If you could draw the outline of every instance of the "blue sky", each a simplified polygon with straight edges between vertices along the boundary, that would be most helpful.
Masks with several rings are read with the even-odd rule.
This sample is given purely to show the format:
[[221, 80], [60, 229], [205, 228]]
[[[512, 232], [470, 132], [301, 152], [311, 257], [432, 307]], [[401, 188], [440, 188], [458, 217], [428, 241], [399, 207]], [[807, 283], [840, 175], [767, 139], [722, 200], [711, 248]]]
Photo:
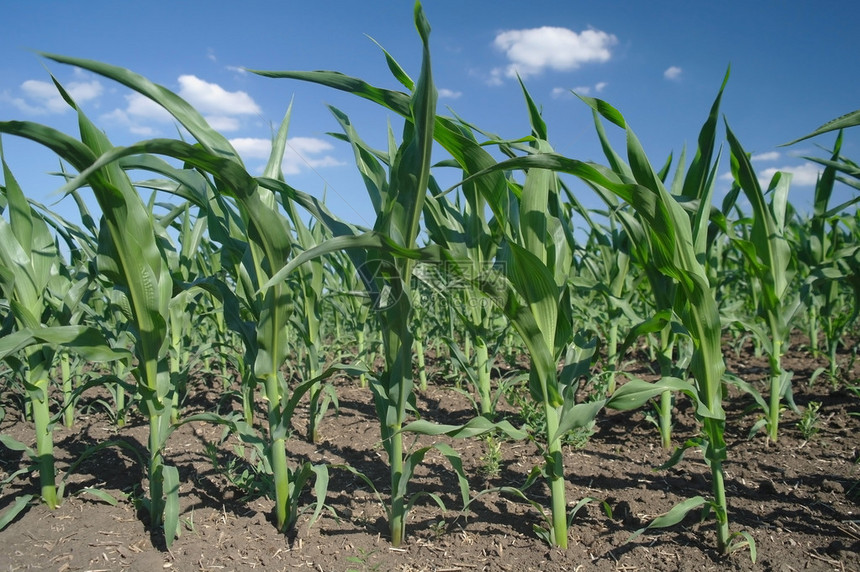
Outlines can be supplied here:
[[[675, 1], [633, 2], [427, 0], [423, 5], [432, 28], [431, 45], [440, 112], [452, 111], [484, 129], [512, 139], [529, 133], [526, 110], [514, 74], [518, 72], [535, 100], [542, 106], [554, 149], [579, 160], [602, 160], [589, 109], [569, 92], [573, 90], [607, 100], [625, 115], [654, 163], [660, 166], [671, 151], [678, 157], [685, 143], [692, 157], [698, 132], [729, 65], [731, 74], [721, 110], [764, 177], [778, 169], [794, 172], [791, 200], [801, 208], [809, 204], [817, 169], [798, 157], [804, 154], [825, 155], [816, 145], [831, 146], [835, 136], [828, 135], [787, 148], [778, 146], [803, 135], [829, 120], [860, 107], [858, 8], [855, 2], [743, 1], [703, 2]], [[418, 76], [421, 46], [412, 21], [412, 0], [298, 2], [294, 0], [229, 2], [218, 1], [76, 2], [36, 0], [3, 3], [4, 34], [0, 38], [0, 118], [41, 122], [75, 134], [75, 119], [51, 87], [49, 72], [58, 78], [117, 146], [152, 137], [176, 136], [176, 127], [152, 105], [105, 79], [40, 58], [35, 50], [93, 59], [129, 68], [187, 98], [236, 145], [252, 172], [264, 164], [271, 132], [293, 100], [290, 148], [283, 167], [291, 185], [325, 199], [335, 213], [356, 224], [372, 225], [373, 215], [347, 146], [325, 134], [338, 128], [326, 105], [334, 105], [349, 115], [366, 141], [384, 147], [388, 121], [399, 135], [401, 120], [366, 101], [312, 85], [254, 76], [241, 68], [272, 70], [333, 69], [387, 88], [398, 89], [373, 38], [389, 51], [414, 78]], [[34, 145], [5, 135], [2, 140], [7, 162], [29, 197], [52, 203], [60, 182], [45, 174], [59, 169], [57, 159]], [[844, 155], [859, 160], [857, 130], [846, 133]], [[599, 206], [586, 188], [576, 187], [586, 205]], [[65, 200], [52, 208], [67, 215], [76, 208]], [[724, 151], [721, 173], [728, 172], [728, 153]], [[730, 183], [719, 180], [723, 193]]]

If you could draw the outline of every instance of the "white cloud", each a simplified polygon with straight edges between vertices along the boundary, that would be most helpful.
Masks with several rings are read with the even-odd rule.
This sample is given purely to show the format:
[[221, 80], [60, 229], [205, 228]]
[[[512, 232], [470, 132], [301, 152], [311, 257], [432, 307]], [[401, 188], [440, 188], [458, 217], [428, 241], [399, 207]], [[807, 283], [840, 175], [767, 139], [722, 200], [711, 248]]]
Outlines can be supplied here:
[[[572, 89], [578, 94], [588, 96], [593, 92], [597, 93], [601, 93], [605, 89], [609, 82], [599, 82], [592, 86], [579, 86]], [[561, 94], [562, 88], [555, 88], [553, 91], [553, 97], [559, 97]]]
[[102, 115], [101, 118], [103, 121], [123, 126], [135, 135], [150, 137], [157, 135], [158, 131], [154, 128], [148, 125], [138, 123], [136, 119], [130, 116], [126, 111], [117, 108], [110, 112]]
[[205, 116], [207, 123], [214, 129], [221, 132], [228, 131], [237, 131], [240, 127], [240, 122], [237, 118], [221, 115]]
[[112, 111], [101, 116], [101, 120], [125, 127], [130, 132], [136, 135], [150, 137], [157, 135], [160, 131], [152, 124], [167, 124], [175, 121], [169, 112], [148, 98], [138, 93], [125, 95], [126, 103], [125, 109], [116, 108]]
[[488, 78], [486, 81], [487, 84], [491, 86], [499, 86], [503, 84], [503, 72], [500, 68], [496, 68], [491, 70]]
[[774, 161], [780, 158], [780, 153], [776, 151], [764, 152], [766, 153], [755, 154], [751, 156], [751, 161], [755, 162], [758, 161]]
[[568, 71], [576, 69], [582, 64], [594, 62], [603, 63], [611, 58], [611, 49], [618, 41], [614, 35], [598, 30], [591, 29], [578, 33], [566, 28], [545, 26], [538, 28], [502, 31], [495, 37], [494, 46], [505, 53], [511, 63], [503, 70], [493, 70], [490, 81], [499, 81], [502, 73], [508, 77], [514, 77], [518, 74], [523, 78], [541, 73], [546, 69], [557, 71]]
[[[11, 103], [25, 113], [38, 115], [45, 114], [63, 113], [71, 108], [63, 99], [56, 87], [52, 82], [37, 80], [25, 80], [20, 87], [23, 97], [11, 98]], [[102, 94], [103, 88], [100, 82], [94, 80], [90, 81], [73, 81], [63, 86], [68, 93], [76, 103], [81, 104], [95, 100]]]
[[792, 175], [791, 182], [791, 186], [814, 186], [819, 178], [821, 171], [819, 166], [813, 163], [808, 162], [797, 166], [786, 166], [779, 168], [769, 168], [762, 171], [758, 174], [759, 182], [765, 188], [769, 183], [774, 174], [778, 171]]
[[[814, 186], [816, 183], [821, 172], [820, 167], [813, 163], [807, 162], [800, 165], [763, 169], [757, 173], [757, 177], [759, 184], [765, 191], [773, 176], [777, 171], [791, 175], [791, 186]], [[720, 175], [719, 179], [730, 183], [734, 180], [732, 174], [729, 172]], [[762, 155], [771, 155], [769, 153]]]
[[246, 92], [241, 91], [229, 92], [217, 84], [207, 82], [193, 75], [183, 75], [178, 78], [180, 86], [179, 95], [185, 99], [199, 111], [204, 114], [225, 115], [235, 115], [256, 114], [260, 113], [260, 108]]
[[282, 166], [285, 174], [298, 174], [303, 168], [308, 167], [315, 168], [337, 166], [343, 164], [330, 155], [316, 156], [334, 148], [330, 143], [322, 139], [303, 137], [294, 137], [287, 140], [287, 148]]
[[441, 98], [456, 99], [462, 96], [462, 92], [452, 90], [444, 88], [440, 88], [438, 91], [438, 96]]
[[137, 93], [133, 93], [125, 96], [127, 102], [127, 106], [125, 112], [129, 115], [139, 119], [152, 120], [165, 123], [175, 121], [170, 113], [161, 106], [147, 97]]
[[[556, 99], [570, 95], [570, 90], [562, 87], [554, 87], [551, 92], [551, 97]], [[572, 90], [585, 95], [589, 94], [590, 88], [586, 86], [584, 87], [577, 87]]]
[[267, 159], [271, 150], [271, 140], [260, 138], [246, 138], [235, 138], [230, 140], [231, 144], [239, 154], [241, 156], [246, 159]]
[[[293, 137], [287, 139], [287, 145], [282, 164], [282, 169], [285, 175], [295, 175], [308, 168], [322, 168], [342, 165], [342, 163], [332, 156], [324, 153], [334, 148], [330, 143], [321, 139], [306, 137]], [[229, 140], [239, 154], [246, 159], [267, 160], [271, 151], [271, 141], [263, 138], [236, 138]]]
[[[222, 132], [237, 131], [241, 126], [237, 116], [260, 113], [260, 108], [247, 93], [241, 91], [229, 92], [216, 84], [210, 83], [191, 75], [179, 76], [180, 89], [179, 94], [200, 112], [204, 114], [207, 121], [214, 129]], [[108, 120], [123, 125], [135, 134], [152, 136], [158, 132], [152, 123], [176, 123], [175, 118], [161, 106], [139, 93], [133, 93], [125, 96], [127, 103], [125, 109], [117, 109], [102, 116]]]
[[670, 80], [674, 80], [679, 79], [682, 73], [682, 68], [675, 66], [671, 66], [665, 70], [663, 74], [666, 79]]

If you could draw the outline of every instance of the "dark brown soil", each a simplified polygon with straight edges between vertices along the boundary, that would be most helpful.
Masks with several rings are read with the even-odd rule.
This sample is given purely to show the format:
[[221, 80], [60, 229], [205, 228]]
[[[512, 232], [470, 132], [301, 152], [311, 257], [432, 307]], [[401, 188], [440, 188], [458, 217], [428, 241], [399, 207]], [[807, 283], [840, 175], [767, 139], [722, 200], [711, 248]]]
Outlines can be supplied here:
[[[599, 501], [586, 504], [573, 519], [567, 551], [548, 548], [532, 531], [542, 518], [534, 508], [510, 495], [488, 493], [475, 500], [466, 514], [461, 512], [456, 478], [443, 455], [430, 451], [409, 489], [437, 493], [449, 509], [443, 512], [425, 496], [409, 514], [406, 544], [397, 550], [388, 543], [385, 511], [365, 482], [344, 469], [332, 468], [326, 512], [309, 528], [310, 511], [301, 515], [294, 535], [280, 535], [271, 522], [272, 501], [229, 483], [224, 466], [234, 456], [235, 437], [216, 449], [222, 468], [218, 471], [204, 450], [221, 439], [222, 428], [205, 424], [185, 424], [170, 437], [167, 462], [178, 467], [181, 474], [182, 534], [167, 551], [160, 536], [148, 530], [133, 503], [146, 489], [144, 469], [127, 450], [113, 447], [97, 452], [70, 477], [63, 506], [54, 511], [34, 505], [0, 533], [0, 570], [185, 571], [274, 570], [362, 571], [595, 570], [817, 570], [860, 571], [860, 466], [858, 462], [860, 397], [821, 378], [810, 387], [811, 373], [825, 362], [814, 359], [795, 342], [784, 366], [794, 371], [795, 400], [802, 411], [810, 401], [822, 402], [818, 433], [808, 441], [801, 437], [795, 412], [783, 413], [779, 442], [768, 444], [763, 432], [749, 440], [748, 433], [759, 414], [744, 411], [753, 401], [732, 391], [727, 401], [729, 461], [725, 465], [732, 531], [747, 531], [755, 540], [758, 556], [754, 565], [746, 548], [722, 558], [716, 553], [713, 517], [700, 522], [698, 511], [674, 527], [627, 540], [633, 532], [686, 498], [710, 495], [710, 480], [700, 452], [692, 448], [677, 467], [657, 472], [654, 468], [669, 458], [645, 412], [603, 413], [585, 448], [564, 450], [570, 507], [586, 497], [602, 500], [613, 510], [610, 518]], [[336, 381], [341, 410], [323, 421], [323, 442], [312, 446], [303, 439], [307, 420], [298, 415], [288, 449], [292, 462], [347, 464], [366, 474], [387, 499], [387, 470], [369, 390], [358, 387], [355, 380]], [[473, 493], [493, 487], [522, 485], [531, 469], [542, 461], [537, 443], [503, 442], [499, 474], [484, 476], [486, 442], [480, 439], [451, 441], [461, 456]], [[119, 438], [143, 452], [148, 427], [136, 416], [118, 430], [103, 413], [79, 414], [74, 430], [55, 429], [59, 475], [86, 446]], [[463, 422], [472, 414], [468, 400], [432, 375], [429, 389], [419, 395], [418, 406], [425, 418], [446, 423]], [[728, 355], [729, 370], [750, 382], [761, 383], [767, 363], [746, 351]], [[676, 444], [698, 435], [688, 402], [679, 399], [675, 431]], [[32, 426], [17, 419], [19, 412], [8, 408], [0, 432], [32, 444]], [[38, 492], [35, 474], [32, 479], [19, 479], [0, 490], [0, 511], [7, 509], [18, 494]], [[218, 395], [201, 387], [192, 392], [187, 410], [213, 410]], [[18, 469], [21, 456], [0, 446], [0, 479]], [[121, 500], [113, 507], [80, 490], [96, 486]], [[540, 481], [527, 491], [532, 499], [548, 507], [547, 490]], [[848, 383], [857, 384], [858, 369], [849, 363]], [[313, 493], [306, 493], [305, 506], [312, 506]]]

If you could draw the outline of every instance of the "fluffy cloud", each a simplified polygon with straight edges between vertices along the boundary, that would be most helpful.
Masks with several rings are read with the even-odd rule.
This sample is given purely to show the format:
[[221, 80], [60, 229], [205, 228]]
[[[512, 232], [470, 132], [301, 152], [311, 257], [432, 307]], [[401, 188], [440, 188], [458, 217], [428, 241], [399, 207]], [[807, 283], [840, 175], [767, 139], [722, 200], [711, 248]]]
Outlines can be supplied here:
[[229, 92], [217, 84], [207, 82], [193, 75], [183, 75], [178, 78], [180, 86], [179, 95], [185, 99], [201, 113], [225, 116], [255, 114], [260, 114], [260, 108], [246, 92], [241, 91]]
[[780, 158], [780, 153], [776, 151], [771, 151], [753, 155], [752, 154], [751, 159], [753, 162], [762, 161], [774, 161]]
[[[192, 75], [183, 75], [178, 78], [180, 86], [179, 94], [200, 112], [204, 114], [207, 121], [214, 129], [223, 132], [237, 131], [241, 126], [238, 116], [260, 113], [260, 108], [247, 93], [240, 91], [230, 92], [216, 84], [207, 82]], [[139, 135], [154, 136], [158, 131], [154, 124], [174, 123], [175, 119], [159, 105], [139, 93], [133, 93], [125, 96], [127, 106], [123, 109], [117, 109], [101, 117], [125, 127], [131, 132]]]
[[[807, 162], [799, 165], [767, 168], [757, 172], [758, 181], [764, 191], [767, 187], [774, 174], [779, 171], [780, 172], [791, 175], [791, 186], [814, 186], [816, 183], [821, 172], [821, 168], [817, 165], [811, 162]], [[758, 156], [765, 158], [760, 160], [773, 160], [780, 155], [776, 152], [768, 152]], [[731, 183], [733, 177], [731, 173], [724, 173], [719, 179]], [[756, 160], [757, 155], [752, 158]]]
[[[324, 153], [334, 149], [330, 143], [322, 139], [306, 137], [293, 137], [287, 139], [287, 145], [282, 164], [282, 168], [285, 175], [295, 175], [308, 168], [314, 169], [342, 165], [342, 163], [332, 156]], [[271, 151], [271, 141], [263, 138], [236, 138], [229, 140], [239, 154], [246, 159], [267, 160]]]
[[440, 88], [438, 91], [439, 98], [456, 99], [462, 96], [462, 92], [452, 90], [443, 88]]
[[267, 159], [271, 150], [271, 140], [260, 138], [234, 138], [229, 141], [241, 157], [247, 159]]
[[[596, 93], [600, 93], [605, 89], [609, 82], [599, 82], [592, 86], [580, 86], [574, 87], [572, 91], [582, 95], [589, 95], [593, 92]], [[562, 88], [554, 88], [551, 95], [555, 98], [560, 97], [569, 91]]]
[[117, 125], [125, 127], [129, 132], [139, 136], [150, 137], [158, 135], [159, 131], [154, 124], [168, 124], [176, 120], [163, 108], [148, 98], [138, 93], [125, 95], [126, 105], [124, 109], [117, 108], [101, 116], [101, 120]]
[[764, 187], [768, 185], [774, 174], [778, 171], [792, 175], [791, 182], [791, 186], [815, 186], [821, 171], [820, 167], [813, 163], [807, 162], [797, 166], [787, 166], [779, 168], [770, 168], [762, 170], [758, 174], [760, 184]]
[[125, 111], [128, 115], [139, 119], [148, 120], [152, 120], [160, 122], [172, 122], [174, 119], [171, 114], [158, 104], [146, 97], [138, 93], [133, 93], [125, 96], [127, 103]]
[[157, 135], [157, 130], [148, 125], [139, 123], [136, 119], [131, 117], [126, 111], [117, 108], [110, 112], [102, 115], [100, 119], [110, 123], [123, 126], [129, 130], [133, 134], [146, 137], [151, 137]]
[[[65, 102], [56, 87], [52, 82], [37, 80], [26, 80], [19, 86], [23, 97], [15, 97], [10, 99], [11, 103], [25, 113], [38, 115], [62, 113], [70, 109], [69, 105]], [[103, 93], [103, 88], [100, 82], [93, 80], [91, 81], [73, 81], [63, 86], [72, 98], [79, 104], [95, 100]]]
[[212, 128], [218, 131], [223, 132], [236, 131], [240, 129], [240, 123], [238, 118], [221, 115], [210, 115], [205, 117], [206, 120]]
[[675, 66], [671, 66], [665, 70], [663, 74], [664, 78], [671, 80], [675, 80], [679, 79], [682, 73], [682, 68]]
[[545, 26], [538, 28], [502, 31], [494, 39], [494, 46], [505, 54], [511, 63], [503, 70], [498, 69], [491, 71], [491, 83], [501, 82], [501, 76], [514, 77], [518, 74], [524, 78], [542, 73], [546, 69], [557, 71], [568, 71], [576, 69], [583, 64], [595, 62], [600, 63], [608, 61], [611, 57], [611, 49], [618, 41], [614, 35], [598, 30], [591, 29], [578, 33], [566, 28]]

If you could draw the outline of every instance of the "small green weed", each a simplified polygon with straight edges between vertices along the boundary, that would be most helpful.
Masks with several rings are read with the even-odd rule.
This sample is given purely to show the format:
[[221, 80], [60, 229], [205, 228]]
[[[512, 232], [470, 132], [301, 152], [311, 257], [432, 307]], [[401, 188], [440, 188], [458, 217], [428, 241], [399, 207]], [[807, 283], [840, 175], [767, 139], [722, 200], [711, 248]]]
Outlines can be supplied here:
[[484, 454], [481, 458], [481, 465], [478, 470], [481, 475], [488, 479], [492, 479], [498, 477], [501, 471], [501, 463], [502, 459], [501, 450], [501, 446], [502, 442], [493, 435], [488, 435], [483, 439], [486, 450]]
[[802, 415], [801, 419], [798, 421], [797, 426], [801, 434], [806, 441], [810, 440], [820, 429], [819, 425], [820, 419], [820, 409], [822, 404], [819, 402], [811, 401], [808, 404]]

